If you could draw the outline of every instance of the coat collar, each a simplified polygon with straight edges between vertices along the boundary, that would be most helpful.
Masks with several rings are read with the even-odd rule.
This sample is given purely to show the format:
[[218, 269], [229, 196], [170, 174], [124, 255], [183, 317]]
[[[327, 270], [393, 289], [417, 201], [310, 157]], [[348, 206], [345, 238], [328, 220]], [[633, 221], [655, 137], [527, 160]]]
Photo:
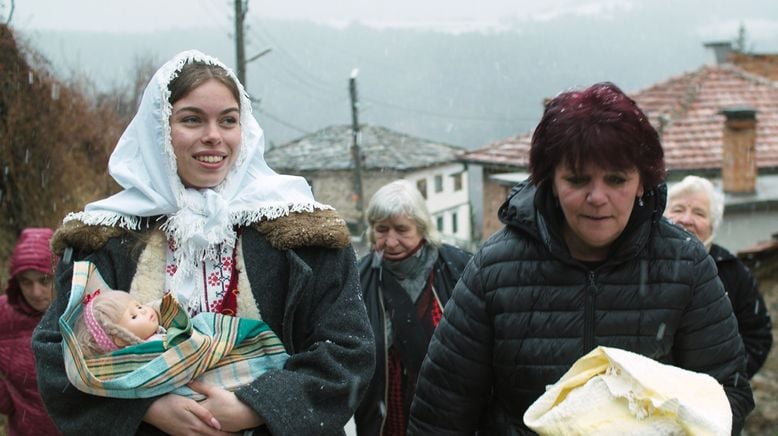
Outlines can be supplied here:
[[[526, 180], [513, 187], [511, 192], [498, 211], [498, 218], [507, 226], [521, 230], [540, 241], [556, 256], [563, 259], [572, 259], [562, 237], [561, 228], [563, 218], [547, 183], [537, 187]], [[649, 240], [654, 226], [662, 217], [666, 202], [667, 186], [663, 183], [646, 191], [642, 198], [643, 206], [636, 203], [626, 228], [613, 244], [609, 259], [627, 259], [635, 256], [645, 247]]]
[[[294, 213], [272, 220], [263, 220], [250, 224], [266, 236], [273, 247], [282, 250], [306, 247], [343, 248], [351, 245], [350, 236], [344, 220], [333, 210], [317, 210], [313, 212], [304, 212]], [[93, 225], [87, 225], [78, 221], [72, 221], [65, 224], [56, 231], [52, 239], [52, 247], [55, 253], [61, 257], [68, 246], [80, 251], [87, 252], [93, 252], [102, 248], [109, 239], [122, 236], [128, 236], [134, 232], [120, 227]], [[150, 223], [147, 228], [154, 231], [156, 225]]]

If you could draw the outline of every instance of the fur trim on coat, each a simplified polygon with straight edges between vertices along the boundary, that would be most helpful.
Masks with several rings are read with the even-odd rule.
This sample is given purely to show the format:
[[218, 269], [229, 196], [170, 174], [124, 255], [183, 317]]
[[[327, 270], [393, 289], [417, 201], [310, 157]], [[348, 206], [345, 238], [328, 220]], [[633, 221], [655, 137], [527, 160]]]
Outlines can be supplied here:
[[[272, 220], [263, 220], [252, 225], [260, 232], [265, 234], [273, 247], [281, 250], [305, 247], [343, 248], [349, 245], [351, 241], [345, 221], [333, 210], [316, 210], [312, 212], [304, 212], [294, 213]], [[68, 246], [77, 248], [83, 251], [92, 252], [102, 247], [109, 239], [131, 231], [120, 227], [97, 226], [86, 225], [78, 221], [71, 221], [59, 228], [54, 235], [51, 243], [53, 252], [61, 257]]]

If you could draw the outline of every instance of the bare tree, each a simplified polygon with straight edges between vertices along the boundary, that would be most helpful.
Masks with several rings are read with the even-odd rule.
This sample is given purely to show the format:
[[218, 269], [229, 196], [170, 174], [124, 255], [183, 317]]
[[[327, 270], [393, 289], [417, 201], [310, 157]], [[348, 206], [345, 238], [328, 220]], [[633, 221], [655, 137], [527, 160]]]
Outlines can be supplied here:
[[114, 107], [89, 98], [88, 86], [81, 83], [64, 83], [53, 77], [46, 61], [34, 52], [19, 47], [10, 28], [0, 23], [0, 163], [0, 234], [15, 235], [24, 227], [33, 226], [57, 227], [67, 212], [83, 208], [85, 203], [106, 195], [117, 187], [108, 182], [107, 165], [108, 156], [124, 126]]

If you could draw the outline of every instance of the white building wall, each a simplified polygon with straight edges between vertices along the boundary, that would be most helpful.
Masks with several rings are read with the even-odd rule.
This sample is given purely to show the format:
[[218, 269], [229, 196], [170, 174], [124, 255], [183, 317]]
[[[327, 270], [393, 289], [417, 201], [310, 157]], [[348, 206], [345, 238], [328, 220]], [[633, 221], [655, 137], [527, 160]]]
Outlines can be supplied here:
[[[470, 248], [470, 241], [472, 233], [472, 219], [469, 201], [469, 186], [468, 173], [464, 165], [459, 162], [447, 165], [425, 169], [408, 174], [405, 178], [418, 186], [420, 181], [424, 181], [427, 193], [427, 206], [432, 217], [434, 225], [442, 224], [440, 231], [444, 241], [465, 248]], [[455, 190], [455, 177], [461, 177], [461, 185], [459, 190]], [[436, 176], [442, 183], [440, 192], [436, 192]]]
[[728, 249], [734, 253], [757, 243], [770, 240], [772, 235], [778, 232], [778, 206], [771, 209], [765, 209], [749, 211], [750, 210], [739, 210], [733, 211], [725, 210], [723, 219], [714, 241]]

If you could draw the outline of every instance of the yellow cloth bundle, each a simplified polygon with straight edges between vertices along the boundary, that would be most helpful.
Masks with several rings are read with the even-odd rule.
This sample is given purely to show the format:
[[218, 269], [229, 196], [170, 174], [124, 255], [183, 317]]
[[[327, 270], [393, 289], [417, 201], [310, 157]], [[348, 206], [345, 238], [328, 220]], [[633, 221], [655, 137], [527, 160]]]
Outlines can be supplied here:
[[721, 385], [711, 376], [660, 363], [644, 356], [616, 348], [598, 347], [578, 360], [558, 382], [548, 387], [545, 393], [528, 408], [523, 418], [526, 425], [541, 435], [728, 435], [731, 431], [732, 414], [728, 400]]

